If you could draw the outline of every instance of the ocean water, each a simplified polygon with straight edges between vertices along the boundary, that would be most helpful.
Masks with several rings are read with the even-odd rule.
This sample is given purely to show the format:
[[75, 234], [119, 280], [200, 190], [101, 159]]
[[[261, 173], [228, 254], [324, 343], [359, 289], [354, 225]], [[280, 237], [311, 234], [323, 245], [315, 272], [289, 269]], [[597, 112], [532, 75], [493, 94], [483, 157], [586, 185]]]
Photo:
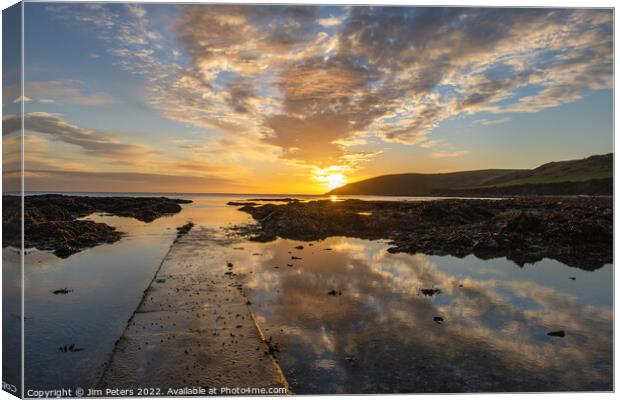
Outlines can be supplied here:
[[[473, 256], [463, 257], [389, 254], [387, 242], [335, 237], [309, 243], [280, 239], [268, 243], [236, 242], [233, 261], [262, 329], [279, 345], [278, 359], [286, 377], [295, 393], [351, 393], [612, 390], [613, 310], [613, 265], [607, 265], [594, 271], [581, 270], [550, 259], [521, 267], [505, 259], [480, 260]], [[191, 220], [198, 226], [226, 230], [234, 225], [253, 222], [250, 216], [225, 203], [264, 195], [177, 195], [168, 196], [195, 200], [176, 215], [145, 223], [129, 218], [93, 215], [86, 218], [106, 223], [126, 233], [121, 241], [86, 250], [62, 260], [49, 253], [30, 249], [25, 256], [25, 387], [35, 389], [91, 387], [177, 233], [175, 228]], [[15, 250], [3, 248], [4, 278], [8, 273]], [[71, 344], [84, 350], [73, 353], [58, 352], [58, 347]], [[66, 295], [53, 295], [52, 291], [63, 287], [74, 291]], [[547, 336], [547, 332], [565, 330], [566, 337]], [[440, 289], [432, 297], [421, 289]], [[415, 198], [383, 198], [379, 199], [419, 200]]]

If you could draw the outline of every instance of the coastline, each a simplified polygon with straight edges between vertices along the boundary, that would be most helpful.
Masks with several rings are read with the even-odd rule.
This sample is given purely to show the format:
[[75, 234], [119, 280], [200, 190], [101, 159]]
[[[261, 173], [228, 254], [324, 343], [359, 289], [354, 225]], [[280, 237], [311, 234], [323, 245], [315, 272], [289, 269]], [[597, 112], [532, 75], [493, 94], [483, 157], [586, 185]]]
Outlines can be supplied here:
[[[56, 256], [65, 258], [84, 249], [106, 243], [111, 244], [121, 239], [123, 233], [106, 224], [81, 219], [93, 213], [103, 213], [114, 216], [129, 217], [148, 223], [167, 215], [172, 215], [181, 211], [181, 204], [191, 203], [191, 200], [173, 199], [162, 197], [96, 197], [47, 194], [24, 197], [24, 213], [23, 217], [25, 248], [34, 248], [53, 251]], [[3, 247], [21, 247], [21, 197], [3, 195], [3, 228], [5, 232], [3, 239]]]
[[246, 226], [236, 228], [256, 241], [270, 241], [278, 237], [301, 240], [316, 240], [334, 236], [347, 236], [373, 240], [384, 239], [391, 241], [390, 252], [422, 253], [430, 255], [451, 255], [462, 257], [472, 254], [482, 259], [506, 257], [519, 265], [531, 263], [547, 258], [558, 260], [568, 265], [591, 270], [613, 262], [613, 198], [591, 197], [548, 197], [509, 198], [501, 201], [487, 200], [461, 200], [451, 199], [420, 202], [402, 202], [347, 200], [335, 202], [324, 200], [305, 203], [293, 202], [283, 205], [246, 205], [238, 209], [250, 214], [259, 224], [255, 226]]
[[[355, 287], [355, 275], [363, 271], [369, 272], [356, 263], [356, 273], [347, 269], [349, 264], [343, 256], [344, 252], [350, 251], [351, 260], [355, 260], [355, 238], [350, 247], [340, 247], [338, 238], [313, 243], [306, 238], [296, 242], [278, 239], [271, 243], [247, 242], [248, 236], [256, 236], [261, 228], [248, 212], [238, 212], [238, 207], [225, 206], [226, 202], [262, 202], [265, 198], [249, 197], [247, 198], [230, 198], [225, 201], [218, 199], [212, 203], [205, 202], [203, 207], [194, 208], [201, 205], [201, 200], [192, 198], [194, 204], [184, 207], [184, 211], [154, 224], [143, 223], [134, 218], [94, 217], [94, 221], [106, 223], [130, 234], [120, 245], [131, 245], [132, 241], [137, 239], [125, 223], [137, 224], [152, 230], [157, 229], [167, 232], [169, 240], [161, 250], [170, 251], [168, 255], [160, 254], [157, 259], [150, 262], [153, 267], [140, 285], [127, 288], [135, 294], [132, 304], [118, 321], [119, 331], [110, 336], [109, 344], [99, 366], [106, 371], [106, 382], [111, 383], [118, 379], [111, 387], [123, 387], [125, 383], [137, 382], [142, 384], [146, 378], [137, 372], [130, 376], [122, 372], [143, 369], [156, 376], [177, 376], [177, 382], [183, 382], [179, 374], [185, 373], [184, 367], [189, 367], [193, 378], [185, 383], [204, 382], [208, 378], [215, 382], [221, 382], [220, 378], [209, 378], [209, 371], [224, 369], [234, 361], [236, 365], [241, 365], [239, 360], [217, 352], [225, 341], [230, 345], [223, 348], [236, 350], [245, 349], [264, 354], [267, 359], [258, 361], [250, 369], [273, 371], [275, 356], [279, 357], [295, 392], [308, 393], [309, 385], [316, 383], [311, 377], [306, 380], [296, 367], [305, 361], [305, 352], [294, 350], [295, 333], [286, 326], [295, 326], [300, 310], [293, 312], [288, 308], [297, 300], [304, 304], [333, 302], [338, 310], [356, 299], [350, 296], [360, 292], [360, 303], [366, 299], [365, 291], [359, 291], [363, 286]], [[452, 217], [461, 218], [477, 208], [469, 205], [506, 202], [492, 200], [480, 201], [449, 199], [445, 200], [403, 201], [364, 201], [280, 202], [270, 198], [274, 204], [259, 204], [253, 207], [264, 211], [273, 208], [285, 210], [299, 206], [305, 219], [298, 222], [304, 223], [318, 216], [311, 212], [313, 207], [340, 207], [345, 219], [332, 221], [327, 212], [315, 221], [318, 230], [314, 234], [336, 233], [331, 224], [349, 220], [369, 221], [380, 215], [397, 217], [407, 210], [413, 210], [422, 207], [425, 211], [419, 214], [433, 219], [439, 227]], [[443, 315], [447, 320], [446, 329], [455, 325], [457, 317], [444, 309], [432, 310], [435, 299], [443, 302], [462, 292], [462, 296], [469, 296], [476, 287], [471, 279], [455, 278], [449, 274], [431, 281], [425, 272], [408, 288], [421, 293], [402, 297], [430, 308], [418, 324], [429, 323], [428, 329], [440, 329], [432, 319], [432, 315]], [[386, 260], [378, 261], [374, 256], [368, 256], [368, 267], [383, 263], [383, 268], [390, 268], [392, 263], [407, 259], [412, 263], [407, 269], [416, 267], [418, 261], [426, 260], [426, 256], [412, 257], [408, 253], [387, 255], [386, 243], [363, 241], [365, 248], [381, 247]], [[340, 358], [342, 349], [337, 348], [333, 361], [343, 368], [355, 369], [362, 358], [354, 352]], [[83, 295], [76, 283], [62, 283], [59, 287], [76, 288], [76, 292], [63, 296], [47, 295], [61, 300]], [[578, 206], [581, 202], [583, 208], [606, 199], [575, 198], [575, 203], [567, 206]], [[583, 270], [560, 272], [576, 276], [579, 287], [588, 283]], [[246, 332], [245, 321], [251, 319], [260, 322], [267, 338], [260, 334], [260, 326]], [[212, 320], [218, 316], [209, 312], [218, 312], [223, 318], [230, 318], [239, 314], [245, 318], [242, 328], [236, 328], [236, 319], [224, 319]], [[288, 325], [272, 316], [266, 321], [265, 316], [271, 313], [282, 314], [290, 311]], [[327, 317], [339, 332], [342, 324], [347, 324], [340, 317], [330, 320], [327, 315], [319, 313], [321, 322]], [[512, 263], [505, 260], [488, 261], [496, 271], [501, 264], [519, 271]], [[264, 283], [277, 281], [277, 286], [266, 285], [262, 290], [267, 290], [268, 295], [256, 291], [256, 279]], [[300, 279], [288, 287], [295, 292], [287, 292], [282, 288], [286, 281], [305, 271]], [[267, 341], [272, 334], [275, 345], [279, 344], [282, 353], [269, 354], [270, 347]], [[472, 264], [472, 270], [477, 270], [478, 266], [487, 262], [467, 256], [463, 262]], [[302, 283], [312, 288], [309, 296], [302, 302], [297, 294], [306, 293], [299, 287]], [[441, 292], [428, 298], [423, 289], [440, 288]], [[385, 285], [386, 291], [379, 297], [395, 295], [393, 285]], [[154, 361], [163, 357], [172, 361], [166, 366], [157, 366]], [[111, 355], [115, 360], [116, 366], [111, 369], [103, 364]], [[77, 343], [83, 346], [83, 341], [73, 337], [60, 343]], [[547, 204], [550, 198], [523, 201], [522, 208], [534, 200]], [[364, 233], [364, 227], [354, 224], [348, 227], [357, 230], [359, 235]], [[565, 328], [561, 321], [554, 321], [553, 330]], [[231, 303], [242, 304], [247, 310], [247, 316], [242, 306], [238, 310], [231, 307]], [[127, 321], [133, 314], [137, 325], [129, 326]], [[187, 233], [170, 245], [173, 235]], [[205, 352], [215, 351], [216, 357], [204, 358]], [[373, 373], [371, 364], [363, 364], [369, 374]], [[242, 295], [241, 288], [249, 298], [237, 298], [237, 291]], [[242, 329], [244, 336], [243, 341], [237, 334], [236, 329]], [[201, 351], [184, 353], [188, 346]], [[231, 332], [238, 337], [228, 337], [232, 330], [225, 330], [225, 326], [234, 327]], [[280, 216], [278, 211], [270, 217], [276, 222]], [[165, 229], [156, 228], [161, 221], [167, 224]], [[377, 230], [382, 229], [384, 220], [378, 220]], [[399, 346], [396, 341], [392, 349], [399, 354]], [[64, 355], [60, 356], [66, 359], [82, 353]], [[230, 236], [231, 233], [246, 233], [240, 237]], [[250, 376], [241, 376], [255, 386]], [[227, 261], [234, 264], [232, 270], [228, 270]], [[280, 306], [274, 306], [273, 299], [282, 302]], [[161, 308], [146, 307], [153, 302]], [[166, 264], [172, 278], [163, 270]], [[217, 204], [217, 209], [212, 208], [206, 204]], [[609, 265], [598, 272], [611, 270]], [[278, 199], [292, 200], [279, 195]], [[547, 218], [553, 213], [542, 213]], [[98, 250], [105, 252], [107, 245]], [[555, 198], [555, 202], [568, 200]], [[125, 269], [129, 264], [121, 261]], [[578, 332], [572, 327], [570, 334]], [[458, 205], [455, 210], [449, 204]], [[158, 265], [162, 269], [155, 274]], [[174, 311], [166, 313], [166, 307]], [[171, 257], [173, 250], [178, 256]], [[188, 222], [196, 223], [192, 228]], [[358, 321], [357, 317], [348, 322]], [[457, 284], [465, 284], [465, 289]], [[412, 219], [402, 220], [410, 223]], [[92, 346], [86, 346], [88, 352]], [[330, 294], [335, 289], [336, 295]], [[253, 304], [246, 304], [249, 299]], [[419, 266], [425, 271], [427, 267]], [[460, 210], [460, 214], [452, 211]]]
[[[613, 196], [523, 196], [484, 198], [452, 197], [438, 199], [434, 197], [413, 198], [409, 200], [381, 200], [346, 198], [341, 200], [311, 199], [277, 195], [266, 197], [247, 195], [252, 197], [227, 203], [250, 215], [257, 222], [256, 226], [238, 226], [237, 230], [256, 241], [270, 241], [278, 237], [302, 240], [314, 240], [341, 235], [373, 240], [386, 239], [393, 245], [390, 252], [423, 253], [430, 255], [454, 255], [460, 257], [473, 254], [483, 259], [506, 257], [520, 265], [550, 258], [585, 269], [595, 269], [612, 261], [613, 213]], [[146, 223], [181, 211], [181, 205], [193, 201], [163, 197], [84, 196], [47, 194], [27, 196], [25, 206], [25, 247], [51, 251], [62, 259], [88, 248], [120, 240], [124, 233], [109, 225], [82, 219], [93, 213], [100, 212], [108, 215], [130, 217]], [[19, 230], [19, 197], [4, 195], [3, 227], [8, 232]], [[10, 241], [20, 235], [4, 235], [3, 247], [20, 245]]]

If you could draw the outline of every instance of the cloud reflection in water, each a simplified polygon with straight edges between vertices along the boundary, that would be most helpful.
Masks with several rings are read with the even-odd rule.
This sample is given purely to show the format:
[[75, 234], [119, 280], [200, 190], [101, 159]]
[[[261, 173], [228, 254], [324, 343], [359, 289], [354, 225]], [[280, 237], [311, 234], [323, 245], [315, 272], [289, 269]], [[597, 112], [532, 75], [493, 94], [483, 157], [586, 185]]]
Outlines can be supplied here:
[[[612, 328], [611, 288], [599, 287], [602, 296], [595, 303], [587, 292], [592, 286], [604, 286], [611, 274], [611, 265], [594, 272], [579, 271], [549, 260], [522, 269], [506, 260], [483, 261], [471, 256], [464, 259], [387, 253], [385, 243], [346, 238], [331, 238], [300, 250], [293, 249], [301, 242], [280, 239], [271, 243], [254, 245], [248, 254], [258, 251], [263, 255], [246, 259], [245, 287], [266, 330], [281, 346], [280, 362], [296, 393], [445, 392], [482, 391], [608, 390], [612, 388]], [[441, 292], [431, 297], [420, 293], [421, 288], [439, 288]], [[568, 333], [564, 338], [549, 337], [548, 332], [562, 329]], [[330, 290], [342, 291], [342, 296], [329, 296]], [[433, 321], [433, 316], [443, 316], [441, 325]], [[568, 275], [579, 275], [576, 281], [569, 280]], [[303, 260], [291, 260], [292, 255], [300, 256]], [[556, 283], [549, 285], [550, 276]]]

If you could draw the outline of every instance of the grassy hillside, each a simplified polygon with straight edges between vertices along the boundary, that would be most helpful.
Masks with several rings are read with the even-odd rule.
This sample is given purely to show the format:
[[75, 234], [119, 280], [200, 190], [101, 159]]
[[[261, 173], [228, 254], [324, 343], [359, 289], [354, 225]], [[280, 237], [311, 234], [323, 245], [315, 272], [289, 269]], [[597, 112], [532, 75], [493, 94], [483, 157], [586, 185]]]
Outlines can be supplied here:
[[349, 184], [333, 190], [328, 194], [355, 195], [409, 195], [414, 196], [437, 195], [493, 195], [543, 194], [547, 195], [594, 194], [611, 194], [613, 190], [613, 153], [603, 155], [596, 155], [583, 159], [548, 163], [531, 170], [504, 170], [498, 169], [436, 174], [401, 174], [381, 176]]
[[488, 182], [484, 187], [503, 187], [530, 184], [540, 184], [566, 182], [582, 182], [595, 179], [613, 178], [613, 153], [604, 155], [595, 155], [585, 159], [566, 161], [548, 163], [531, 170], [521, 171], [510, 174]]
[[479, 197], [529, 196], [537, 195], [554, 196], [568, 196], [581, 195], [606, 196], [613, 195], [613, 178], [606, 178], [602, 179], [594, 179], [583, 181], [573, 181], [549, 183], [541, 183], [533, 184], [531, 183], [508, 186], [495, 186], [474, 188], [442, 190], [436, 192], [435, 195], [448, 196]]
[[373, 178], [349, 184], [333, 190], [328, 194], [369, 195], [403, 195], [418, 196], [431, 195], [438, 190], [480, 186], [485, 185], [492, 181], [508, 174], [519, 172], [519, 170], [483, 170], [436, 174], [423, 174], [417, 173], [386, 175]]

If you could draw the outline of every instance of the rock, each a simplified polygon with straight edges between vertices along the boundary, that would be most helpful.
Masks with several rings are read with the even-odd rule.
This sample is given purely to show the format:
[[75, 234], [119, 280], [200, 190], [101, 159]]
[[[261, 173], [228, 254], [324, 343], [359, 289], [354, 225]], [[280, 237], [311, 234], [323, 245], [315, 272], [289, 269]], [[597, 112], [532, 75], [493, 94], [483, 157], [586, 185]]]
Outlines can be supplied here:
[[304, 248], [304, 246], [300, 245], [293, 247], [298, 250], [303, 250]]
[[53, 251], [55, 255], [61, 258], [66, 258], [86, 248], [96, 246], [103, 243], [113, 243], [121, 239], [122, 234], [106, 224], [83, 220], [76, 220], [72, 221], [57, 221], [43, 222], [36, 224], [29, 224], [25, 225], [25, 247], [35, 247], [41, 250], [49, 250]]
[[441, 293], [441, 290], [437, 288], [433, 288], [431, 289], [421, 289], [420, 292], [425, 296], [433, 296], [436, 294]]
[[193, 222], [189, 222], [184, 225], [176, 228], [177, 230], [177, 238], [179, 238], [184, 235], [188, 233], [194, 226], [194, 224]]
[[556, 331], [548, 332], [547, 335], [557, 337], [565, 337], [565, 331], [563, 330], [559, 330], [561, 331]]
[[293, 256], [290, 258], [293, 260], [300, 260], [303, 258], [299, 257]]
[[342, 292], [340, 291], [332, 290], [328, 292], [328, 295], [333, 296], [341, 296], [342, 294]]
[[435, 316], [434, 318], [433, 316], [433, 321], [439, 324], [441, 324], [444, 320], [444, 318], [440, 316]]
[[61, 352], [65, 353], [70, 352], [80, 352], [84, 350], [85, 349], [77, 347], [73, 344], [66, 346], [68, 345], [60, 346], [58, 350]]
[[298, 202], [301, 200], [294, 198], [256, 198], [252, 199], [249, 199], [249, 201], [253, 201], [270, 202]]
[[265, 350], [265, 354], [274, 355], [275, 353], [280, 351], [279, 346], [277, 343], [273, 343], [273, 340], [271, 336], [266, 340], [264, 341], [267, 345], [268, 347], [266, 351]]
[[[523, 197], [498, 200], [466, 199], [453, 199], [416, 202], [346, 200], [339, 202], [320, 200], [277, 205], [268, 204], [240, 209], [250, 214], [258, 223], [249, 234], [252, 240], [265, 242], [281, 238], [304, 241], [322, 240], [334, 236], [344, 236], [372, 240], [389, 240], [392, 246], [388, 251], [392, 253], [404, 252], [413, 254], [450, 255], [461, 257], [471, 254], [483, 259], [505, 257], [520, 265], [550, 258], [581, 269], [592, 270], [613, 262], [613, 200], [609, 197], [580, 197], [556, 199], [548, 197]], [[365, 218], [359, 218], [359, 212], [370, 213]]]
[[504, 229], [505, 229], [511, 232], [525, 233], [538, 232], [543, 230], [542, 215], [533, 212], [517, 210], [512, 210], [505, 215]]
[[485, 237], [476, 241], [473, 245], [472, 251], [476, 252], [485, 251], [492, 251], [498, 249], [499, 247], [498, 241], [491, 237]]
[[[106, 243], [113, 243], [121, 239], [123, 234], [107, 224], [80, 219], [96, 212], [125, 217], [131, 217], [144, 222], [151, 222], [160, 217], [177, 213], [182, 210], [179, 204], [192, 203], [188, 200], [172, 199], [161, 197], [94, 197], [50, 194], [28, 196], [24, 197], [24, 247], [34, 247], [40, 250], [52, 250], [57, 257], [66, 258], [84, 249]], [[21, 247], [21, 198], [17, 196], [3, 196], [3, 246]]]
[[61, 289], [57, 289], [52, 291], [52, 293], [56, 295], [61, 294], [65, 295], [70, 293], [74, 291], [73, 290], [68, 288], [63, 288]]
[[235, 206], [254, 206], [258, 205], [258, 203], [249, 201], [230, 201], [226, 204], [228, 205]]

